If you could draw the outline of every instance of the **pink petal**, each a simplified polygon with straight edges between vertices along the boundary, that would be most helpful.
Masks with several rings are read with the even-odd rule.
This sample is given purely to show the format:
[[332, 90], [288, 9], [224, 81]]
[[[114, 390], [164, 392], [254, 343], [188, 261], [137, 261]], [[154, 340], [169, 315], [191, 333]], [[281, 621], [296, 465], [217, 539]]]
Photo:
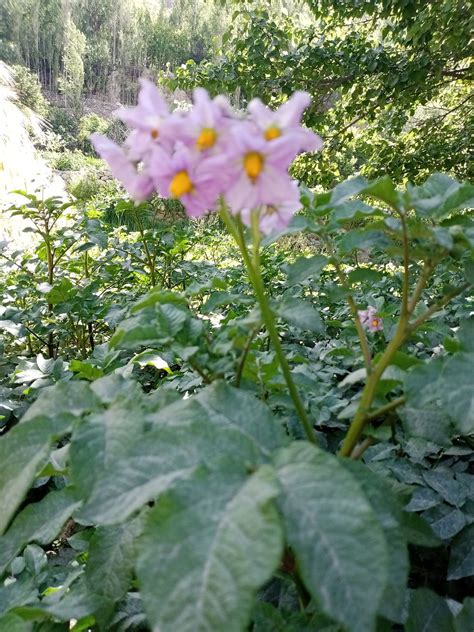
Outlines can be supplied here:
[[300, 124], [303, 112], [311, 104], [311, 98], [309, 94], [301, 91], [298, 91], [293, 94], [291, 98], [279, 108], [276, 114], [279, 124], [283, 127], [295, 126]]

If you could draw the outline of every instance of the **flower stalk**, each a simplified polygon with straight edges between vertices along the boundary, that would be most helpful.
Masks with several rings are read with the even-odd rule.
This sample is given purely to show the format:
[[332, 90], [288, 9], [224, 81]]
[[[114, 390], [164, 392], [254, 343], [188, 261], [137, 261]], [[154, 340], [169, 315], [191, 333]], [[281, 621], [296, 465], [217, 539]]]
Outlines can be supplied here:
[[260, 234], [254, 221], [252, 228], [253, 244], [253, 260], [246, 246], [241, 223], [237, 224], [226, 207], [225, 203], [221, 202], [220, 209], [220, 216], [235, 240], [241, 253], [262, 314], [263, 319], [280, 365], [292, 400], [308, 441], [316, 444], [316, 437], [311, 423], [292, 377], [290, 368], [281, 344], [274, 317], [268, 301], [260, 271], [259, 258], [259, 250]]

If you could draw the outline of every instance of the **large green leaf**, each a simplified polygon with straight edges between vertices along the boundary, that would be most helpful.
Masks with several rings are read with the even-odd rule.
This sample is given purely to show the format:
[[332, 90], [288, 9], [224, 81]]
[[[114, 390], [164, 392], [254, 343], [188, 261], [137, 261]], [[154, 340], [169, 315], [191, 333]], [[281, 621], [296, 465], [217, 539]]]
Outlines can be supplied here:
[[320, 274], [329, 261], [328, 258], [322, 255], [315, 255], [308, 258], [303, 257], [298, 259], [292, 264], [288, 266], [286, 270], [288, 277], [288, 284], [291, 285], [304, 283], [307, 279], [317, 280]]
[[[226, 459], [239, 461], [254, 467], [268, 459], [273, 451], [285, 443], [283, 430], [273, 418], [267, 407], [250, 394], [222, 383], [215, 383], [194, 397], [176, 402], [153, 414], [135, 411], [133, 432], [130, 432], [129, 415], [108, 411], [108, 415], [96, 416], [78, 432], [71, 447], [72, 475], [75, 485], [86, 493], [89, 485], [90, 497], [80, 514], [80, 520], [108, 525], [124, 520], [133, 512], [183, 478], [188, 478], [201, 463], [217, 463]], [[144, 419], [151, 430], [143, 432]]]
[[439, 394], [443, 399], [444, 410], [452, 417], [455, 425], [455, 433], [465, 435], [474, 433], [474, 352], [460, 352], [449, 358], [444, 365], [440, 380], [440, 385], [441, 389]]
[[203, 419], [207, 420], [214, 425], [216, 431], [225, 430], [233, 430], [248, 437], [259, 451], [264, 455], [269, 457], [273, 451], [285, 444], [286, 440], [283, 428], [274, 418], [269, 408], [252, 394], [232, 387], [222, 381], [217, 381], [192, 398], [180, 400], [148, 416], [147, 420], [155, 426], [165, 425], [177, 427], [192, 424]]
[[438, 220], [442, 219], [448, 215], [453, 211], [460, 208], [471, 208], [474, 204], [474, 186], [466, 183], [461, 183], [456, 181], [444, 174], [437, 173], [430, 176], [422, 185], [415, 187], [408, 185], [407, 189], [410, 202], [417, 213], [424, 217], [431, 217]]
[[454, 539], [451, 545], [451, 554], [449, 563], [448, 576], [448, 580], [456, 580], [465, 577], [474, 576], [474, 524], [471, 524], [462, 530]]
[[15, 581], [5, 584], [0, 584], [0, 617], [1, 617], [14, 607], [34, 603], [37, 599], [37, 591], [32, 577], [27, 576], [20, 578]]
[[77, 381], [73, 382], [59, 382], [53, 386], [42, 389], [37, 399], [29, 408], [21, 420], [21, 423], [32, 420], [37, 417], [48, 417], [54, 424], [52, 429], [60, 433], [67, 431], [67, 424], [76, 418], [99, 407], [100, 401], [95, 394], [88, 383], [83, 381]]
[[425, 364], [416, 366], [406, 375], [405, 388], [406, 404], [400, 412], [406, 432], [411, 436], [424, 438], [439, 444], [449, 446], [451, 437], [454, 433], [454, 425], [452, 421], [444, 411], [441, 404], [440, 395], [442, 387], [441, 374], [443, 363], [442, 358]]
[[280, 501], [280, 507], [284, 517], [288, 542], [294, 549], [304, 583], [325, 612], [352, 632], [368, 632], [374, 629], [376, 616], [388, 581], [389, 559], [386, 542], [379, 518], [372, 508], [360, 484], [356, 479], [337, 458], [305, 442], [295, 442], [289, 447], [276, 454], [275, 463], [283, 491]]
[[0, 534], [2, 534], [22, 501], [36, 475], [48, 458], [50, 446], [50, 424], [47, 419], [41, 418], [32, 423], [19, 424], [0, 439]]
[[114, 604], [126, 595], [131, 583], [135, 561], [136, 542], [137, 536], [141, 533], [143, 525], [142, 516], [121, 525], [109, 527], [100, 527], [96, 529], [90, 543], [88, 551], [88, 557], [85, 574], [86, 583], [90, 592], [100, 599], [100, 606], [95, 613], [96, 617], [103, 627], [107, 624], [113, 611]]
[[29, 505], [19, 513], [6, 533], [0, 540], [0, 576], [6, 567], [21, 549], [23, 545], [29, 542], [36, 542], [45, 546], [52, 542], [63, 525], [80, 503], [76, 498], [73, 491], [69, 489], [64, 489], [57, 492], [52, 492], [48, 494], [40, 501]]
[[276, 310], [277, 314], [290, 325], [295, 326], [301, 329], [321, 334], [324, 333], [324, 324], [319, 313], [311, 302], [303, 299], [290, 297], [286, 297], [277, 303]]
[[272, 502], [279, 492], [274, 472], [270, 466], [263, 466], [246, 481], [241, 469], [225, 467], [219, 473], [203, 470], [159, 500], [157, 506], [151, 511], [143, 540], [137, 569], [141, 590], [149, 620], [153, 630], [163, 632], [208, 632], [220, 630], [239, 632], [246, 628], [256, 590], [269, 578], [277, 566], [283, 549], [283, 537], [279, 516]]
[[405, 627], [406, 632], [454, 632], [453, 618], [449, 608], [445, 599], [428, 589], [422, 588], [412, 591], [409, 605], [408, 618]]
[[399, 623], [403, 622], [405, 614], [405, 607], [406, 587], [409, 569], [409, 564], [407, 544], [403, 531], [400, 526], [403, 514], [401, 504], [392, 491], [390, 485], [379, 476], [373, 473], [367, 466], [352, 460], [345, 460], [344, 464], [360, 484], [385, 533], [389, 560], [389, 568], [388, 581], [380, 605], [379, 613], [385, 618]]

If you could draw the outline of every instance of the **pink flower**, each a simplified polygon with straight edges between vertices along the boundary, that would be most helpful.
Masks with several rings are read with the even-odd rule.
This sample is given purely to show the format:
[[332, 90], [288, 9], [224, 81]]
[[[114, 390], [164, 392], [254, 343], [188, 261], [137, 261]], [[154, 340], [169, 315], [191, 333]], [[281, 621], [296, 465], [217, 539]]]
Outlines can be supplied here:
[[294, 187], [287, 171], [288, 165], [288, 152], [287, 141], [282, 138], [270, 143], [255, 133], [255, 127], [245, 122], [239, 122], [232, 128], [228, 151], [228, 159], [229, 169], [233, 170], [233, 179], [225, 193], [225, 199], [233, 212], [237, 213], [244, 209], [254, 209], [263, 205], [275, 206], [294, 199]]
[[154, 145], [159, 143], [171, 150], [173, 143], [172, 132], [167, 127], [166, 123], [170, 116], [169, 109], [158, 88], [149, 80], [142, 78], [140, 81], [141, 87], [138, 98], [138, 105], [133, 107], [123, 107], [116, 111], [116, 116], [129, 125], [133, 130], [126, 142], [131, 158], [137, 160], [144, 158]]
[[288, 158], [290, 163], [297, 154], [303, 151], [314, 151], [322, 149], [323, 144], [321, 138], [308, 129], [300, 125], [303, 112], [312, 102], [308, 93], [299, 91], [294, 93], [291, 98], [278, 109], [274, 111], [264, 105], [260, 99], [253, 99], [247, 107], [253, 121], [268, 142], [282, 138], [292, 141], [286, 145], [288, 152]]
[[230, 106], [225, 98], [221, 96], [212, 100], [205, 89], [198, 88], [193, 91], [194, 105], [189, 112], [175, 114], [170, 121], [174, 131], [175, 138], [182, 141], [192, 149], [208, 154], [224, 150], [228, 134], [231, 111]]
[[294, 193], [293, 198], [277, 205], [269, 205], [263, 206], [256, 210], [247, 209], [243, 209], [240, 214], [242, 220], [246, 225], [251, 226], [251, 213], [258, 213], [259, 219], [259, 226], [262, 233], [266, 235], [274, 231], [282, 230], [286, 228], [294, 214], [301, 209], [300, 196], [297, 182], [293, 180], [292, 185]]
[[382, 318], [376, 315], [376, 309], [372, 306], [368, 306], [367, 310], [359, 310], [358, 314], [360, 321], [364, 328], [373, 333], [374, 332], [379, 331], [383, 329], [383, 323]]
[[90, 139], [91, 143], [102, 158], [109, 164], [111, 171], [115, 178], [120, 180], [129, 193], [132, 198], [138, 201], [142, 201], [148, 198], [154, 189], [153, 182], [146, 170], [137, 171], [135, 165], [121, 148], [115, 143], [106, 137], [99, 134], [91, 134]]
[[186, 208], [188, 215], [195, 217], [202, 216], [214, 208], [217, 200], [226, 183], [225, 156], [213, 156], [204, 158], [197, 152], [192, 150], [180, 143], [172, 156], [158, 146], [154, 150], [150, 162], [150, 168], [156, 188], [163, 197], [179, 199]]

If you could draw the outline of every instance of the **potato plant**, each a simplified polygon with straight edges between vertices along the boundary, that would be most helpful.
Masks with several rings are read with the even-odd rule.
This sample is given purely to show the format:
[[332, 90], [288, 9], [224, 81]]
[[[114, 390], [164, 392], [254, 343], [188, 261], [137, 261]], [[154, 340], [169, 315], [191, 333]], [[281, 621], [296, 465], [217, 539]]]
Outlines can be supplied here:
[[[178, 226], [113, 227], [90, 209], [79, 210], [73, 227], [41, 229], [39, 213], [71, 213], [53, 200], [43, 203], [31, 196], [17, 212], [31, 218], [40, 238], [35, 253], [2, 252], [2, 332], [0, 516], [0, 630], [241, 630], [266, 631], [469, 630], [472, 623], [473, 528], [474, 328], [471, 287], [474, 280], [472, 187], [436, 173], [420, 186], [397, 190], [387, 177], [371, 182], [357, 176], [320, 195], [301, 188], [302, 210], [283, 231], [264, 236], [221, 207], [221, 221], [202, 220]], [[160, 271], [168, 255], [175, 268], [151, 281], [145, 239]], [[87, 335], [91, 321], [95, 343]]]

